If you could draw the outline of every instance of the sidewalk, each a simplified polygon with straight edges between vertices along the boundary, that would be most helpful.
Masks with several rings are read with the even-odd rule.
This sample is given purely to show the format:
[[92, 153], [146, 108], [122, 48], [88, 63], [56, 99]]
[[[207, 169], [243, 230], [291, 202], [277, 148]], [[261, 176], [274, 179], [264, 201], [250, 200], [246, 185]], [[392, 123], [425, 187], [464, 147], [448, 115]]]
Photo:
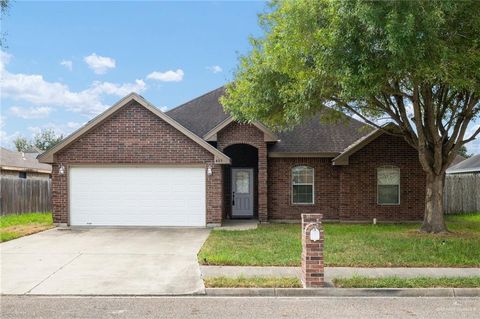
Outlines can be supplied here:
[[[331, 282], [333, 278], [358, 276], [375, 277], [383, 277], [396, 276], [404, 278], [409, 278], [422, 276], [433, 277], [459, 277], [480, 276], [480, 268], [365, 268], [343, 267], [325, 267], [325, 282]], [[301, 267], [263, 267], [241, 266], [200, 266], [202, 277], [215, 277], [219, 276], [232, 277], [236, 277], [240, 276], [247, 277], [296, 277], [300, 278], [301, 274]]]

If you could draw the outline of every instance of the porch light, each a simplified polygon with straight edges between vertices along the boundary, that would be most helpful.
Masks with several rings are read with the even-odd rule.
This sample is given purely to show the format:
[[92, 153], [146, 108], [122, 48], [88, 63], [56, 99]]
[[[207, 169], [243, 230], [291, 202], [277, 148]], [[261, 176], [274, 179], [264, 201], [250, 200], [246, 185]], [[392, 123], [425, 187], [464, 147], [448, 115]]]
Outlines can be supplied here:
[[62, 163], [59, 168], [59, 175], [64, 175], [65, 171], [65, 168]]
[[212, 175], [212, 169], [211, 165], [208, 165], [207, 170], [207, 175], [210, 176]]

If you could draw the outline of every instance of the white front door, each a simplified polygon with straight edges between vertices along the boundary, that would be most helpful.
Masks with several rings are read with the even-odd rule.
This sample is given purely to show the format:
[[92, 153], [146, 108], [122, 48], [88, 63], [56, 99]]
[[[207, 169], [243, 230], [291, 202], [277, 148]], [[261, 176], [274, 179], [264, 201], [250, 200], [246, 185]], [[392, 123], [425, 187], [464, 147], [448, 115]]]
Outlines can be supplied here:
[[69, 168], [70, 220], [70, 225], [115, 226], [189, 226], [206, 227], [206, 199], [205, 168], [199, 167], [122, 167], [81, 166]]
[[253, 168], [231, 168], [232, 178], [232, 217], [253, 217], [254, 200], [253, 187]]

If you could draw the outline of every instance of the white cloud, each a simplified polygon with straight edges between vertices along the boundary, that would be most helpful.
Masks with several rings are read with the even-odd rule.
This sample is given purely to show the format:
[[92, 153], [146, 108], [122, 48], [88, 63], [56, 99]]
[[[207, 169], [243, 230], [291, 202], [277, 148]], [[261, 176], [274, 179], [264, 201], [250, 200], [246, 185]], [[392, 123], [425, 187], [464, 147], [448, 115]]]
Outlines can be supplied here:
[[21, 134], [17, 131], [11, 134], [8, 134], [4, 129], [6, 118], [5, 116], [1, 115], [0, 116], [0, 145], [7, 148], [11, 149], [15, 149], [13, 141]]
[[96, 74], [104, 74], [110, 69], [112, 69], [116, 67], [116, 62], [113, 58], [100, 56], [95, 53], [93, 53], [90, 55], [85, 57], [84, 60], [87, 64], [91, 70], [92, 69]]
[[206, 67], [206, 69], [215, 74], [218, 73], [223, 72], [223, 69], [218, 65], [212, 65], [214, 66], [210, 66]]
[[48, 116], [51, 112], [53, 109], [49, 107], [42, 106], [36, 107], [32, 107], [24, 108], [16, 106], [12, 106], [9, 110], [12, 114], [18, 117], [25, 119], [35, 119], [44, 118]]
[[100, 95], [107, 94], [105, 95], [110, 95], [123, 96], [128, 94], [132, 92], [143, 92], [146, 88], [146, 84], [142, 79], [138, 79], [133, 83], [129, 83], [119, 84], [108, 82], [103, 82], [97, 81], [93, 82], [92, 86], [88, 90], [91, 94]]
[[170, 108], [166, 106], [160, 106], [159, 109], [163, 112], [167, 112]]
[[70, 60], [62, 60], [59, 64], [63, 66], [70, 71], [74, 70], [73, 69], [73, 62]]
[[143, 92], [147, 88], [146, 83], [142, 80], [137, 80], [133, 83], [125, 83], [121, 84], [97, 81], [92, 83], [87, 89], [80, 91], [71, 91], [67, 85], [59, 82], [50, 82], [44, 79], [42, 75], [33, 74], [11, 73], [4, 69], [11, 56], [2, 52], [1, 56], [2, 79], [0, 82], [0, 89], [2, 93], [2, 97], [7, 97], [17, 101], [27, 102], [32, 104], [37, 107], [42, 107], [46, 105], [50, 107], [61, 107], [71, 111], [81, 113], [85, 115], [95, 115], [106, 109], [108, 106], [102, 102], [104, 96], [116, 96], [121, 97], [133, 91], [139, 93]]
[[12, 55], [8, 53], [1, 50], [0, 51], [0, 71], [2, 71], [6, 68], [5, 67], [10, 61], [12, 57]]
[[176, 71], [170, 70], [163, 72], [155, 71], [147, 75], [147, 79], [152, 80], [154, 80], [166, 82], [178, 82], [183, 80], [184, 72], [182, 69], [177, 69]]

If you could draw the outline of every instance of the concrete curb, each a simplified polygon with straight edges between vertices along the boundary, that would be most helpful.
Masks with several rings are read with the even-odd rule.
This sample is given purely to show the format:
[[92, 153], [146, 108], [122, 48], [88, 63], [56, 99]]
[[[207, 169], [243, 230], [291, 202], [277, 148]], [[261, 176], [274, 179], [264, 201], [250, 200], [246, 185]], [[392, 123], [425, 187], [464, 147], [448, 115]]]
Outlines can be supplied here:
[[245, 297], [480, 297], [480, 288], [324, 288], [320, 289], [310, 288], [302, 289], [304, 288], [206, 288], [204, 293], [200, 292], [195, 293], [177, 294], [6, 294], [2, 293], [0, 296], [44, 297], [147, 297]]
[[480, 297], [480, 288], [333, 288], [313, 289], [291, 288], [206, 288], [204, 293], [208, 296], [220, 296], [273, 297]]

